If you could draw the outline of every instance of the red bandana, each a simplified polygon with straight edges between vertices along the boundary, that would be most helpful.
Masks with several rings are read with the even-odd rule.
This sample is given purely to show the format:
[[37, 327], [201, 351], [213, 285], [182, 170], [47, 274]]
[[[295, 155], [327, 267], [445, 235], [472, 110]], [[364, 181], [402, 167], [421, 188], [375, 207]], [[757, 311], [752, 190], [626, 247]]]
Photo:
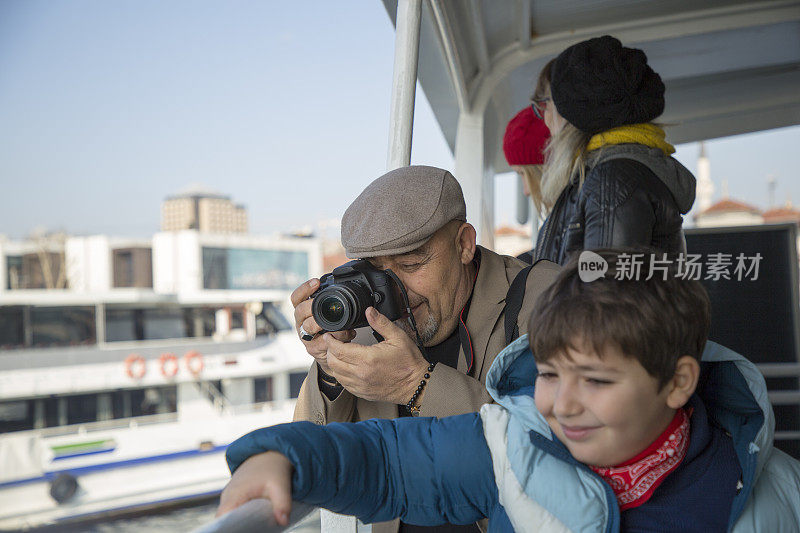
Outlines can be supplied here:
[[636, 456], [621, 465], [613, 467], [589, 467], [598, 474], [612, 487], [622, 511], [641, 505], [649, 499], [655, 490], [666, 478], [669, 473], [676, 469], [684, 457], [688, 447], [690, 426], [689, 416], [684, 409], [678, 409], [672, 421], [665, 431], [646, 449]]

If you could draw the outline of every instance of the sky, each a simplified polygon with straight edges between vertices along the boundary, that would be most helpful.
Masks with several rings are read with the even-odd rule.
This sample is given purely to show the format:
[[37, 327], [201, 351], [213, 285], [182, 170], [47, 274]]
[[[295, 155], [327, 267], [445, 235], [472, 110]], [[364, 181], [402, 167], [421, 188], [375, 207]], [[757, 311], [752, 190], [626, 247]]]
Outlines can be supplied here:
[[[16, 240], [40, 229], [81, 235], [94, 234], [147, 237], [158, 230], [161, 200], [196, 184], [225, 194], [247, 207], [251, 233], [270, 234], [334, 224], [361, 189], [385, 171], [395, 31], [381, 2], [270, 1], [52, 0], [3, 0], [0, 7], [0, 233]], [[797, 178], [797, 149], [800, 145], [800, 126], [709, 141], [706, 146], [719, 198], [725, 179], [731, 196], [766, 208], [768, 175], [777, 179], [776, 197], [781, 205], [789, 195], [800, 204], [800, 182]], [[452, 157], [422, 91], [417, 91], [412, 163], [455, 169]], [[514, 221], [514, 175], [505, 173], [496, 179], [496, 222]], [[679, 145], [676, 157], [695, 172], [698, 144]]]

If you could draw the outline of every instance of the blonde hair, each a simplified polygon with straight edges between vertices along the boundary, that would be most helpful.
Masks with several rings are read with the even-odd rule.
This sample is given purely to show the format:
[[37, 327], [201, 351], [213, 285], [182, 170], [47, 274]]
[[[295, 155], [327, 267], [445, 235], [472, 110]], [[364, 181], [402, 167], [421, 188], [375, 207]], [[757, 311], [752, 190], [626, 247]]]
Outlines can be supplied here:
[[543, 216], [545, 207], [542, 201], [541, 185], [542, 169], [542, 165], [515, 165], [511, 167], [523, 180], [527, 186], [528, 191], [540, 218]]
[[532, 101], [545, 98], [550, 88], [551, 69], [552, 65], [555, 61], [555, 57], [547, 62], [541, 70], [537, 79], [537, 82], [531, 100]]
[[553, 207], [556, 201], [573, 176], [578, 175], [580, 187], [583, 183], [585, 178], [585, 168], [588, 142], [591, 136], [577, 128], [565, 120], [563, 125], [557, 133], [551, 137], [545, 149], [545, 163], [540, 182], [540, 186], [542, 202], [548, 211]]

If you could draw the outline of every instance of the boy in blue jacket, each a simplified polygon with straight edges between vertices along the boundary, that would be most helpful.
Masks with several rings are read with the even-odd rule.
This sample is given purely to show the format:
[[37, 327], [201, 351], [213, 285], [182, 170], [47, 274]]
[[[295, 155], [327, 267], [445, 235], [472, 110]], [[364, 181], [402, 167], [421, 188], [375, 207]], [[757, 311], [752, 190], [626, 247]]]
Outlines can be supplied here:
[[[223, 493], [218, 514], [224, 514], [254, 497], [272, 499], [276, 519], [285, 525], [292, 498], [372, 522], [397, 518], [416, 525], [467, 524], [488, 516], [490, 531], [800, 531], [800, 463], [773, 447], [774, 420], [762, 376], [746, 358], [707, 340], [710, 305], [700, 283], [682, 278], [647, 253], [633, 259], [643, 261], [638, 279], [633, 276], [631, 254], [599, 250], [572, 260], [537, 303], [528, 333], [505, 348], [494, 362], [485, 384], [497, 404], [485, 405], [480, 412], [441, 419], [413, 418], [320, 426], [302, 422], [261, 429], [240, 438], [228, 448], [227, 457], [233, 478]], [[609, 264], [605, 275], [588, 282], [585, 256]]]

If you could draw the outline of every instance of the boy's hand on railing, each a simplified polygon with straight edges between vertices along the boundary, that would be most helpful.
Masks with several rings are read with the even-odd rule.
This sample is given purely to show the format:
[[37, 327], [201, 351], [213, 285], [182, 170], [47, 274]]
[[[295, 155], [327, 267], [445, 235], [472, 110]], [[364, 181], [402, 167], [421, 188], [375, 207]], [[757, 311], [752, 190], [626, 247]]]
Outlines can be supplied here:
[[230, 481], [221, 494], [220, 503], [216, 516], [221, 516], [251, 500], [259, 498], [267, 499], [272, 503], [274, 516], [278, 523], [284, 526], [288, 525], [292, 502], [291, 481], [293, 467], [286, 457], [278, 452], [272, 451], [251, 456], [235, 471]]

